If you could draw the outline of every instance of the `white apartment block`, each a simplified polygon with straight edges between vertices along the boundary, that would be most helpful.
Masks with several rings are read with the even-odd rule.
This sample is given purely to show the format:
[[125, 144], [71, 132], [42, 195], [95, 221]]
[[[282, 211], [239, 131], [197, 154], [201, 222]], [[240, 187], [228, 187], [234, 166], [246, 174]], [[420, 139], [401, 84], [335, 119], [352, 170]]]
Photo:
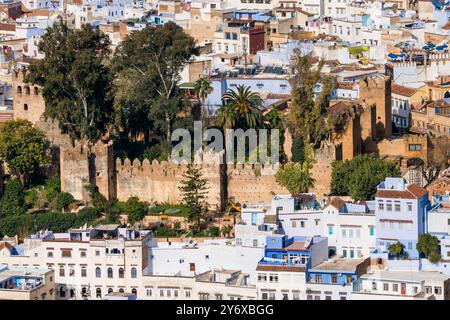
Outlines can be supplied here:
[[352, 296], [353, 300], [444, 300], [448, 299], [450, 292], [450, 278], [438, 272], [416, 271], [377, 271], [364, 275], [359, 279], [354, 282]]
[[132, 293], [139, 297], [138, 289], [141, 284], [143, 270], [147, 264], [147, 243], [150, 239], [150, 234], [124, 228], [118, 228], [118, 225], [101, 225], [91, 229], [70, 230], [66, 233], [60, 234], [46, 233], [34, 235], [25, 239], [23, 247], [23, 253], [11, 255], [11, 251], [0, 254], [0, 263], [14, 267], [47, 268], [55, 271], [55, 279], [57, 294], [57, 299], [101, 299], [106, 295], [113, 292]]

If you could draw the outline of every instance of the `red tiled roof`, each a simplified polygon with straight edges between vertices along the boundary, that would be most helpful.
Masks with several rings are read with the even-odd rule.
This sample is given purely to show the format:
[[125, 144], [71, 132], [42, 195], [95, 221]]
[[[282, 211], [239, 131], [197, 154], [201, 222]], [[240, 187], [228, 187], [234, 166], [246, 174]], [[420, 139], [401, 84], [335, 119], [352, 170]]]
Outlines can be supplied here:
[[391, 92], [395, 94], [401, 95], [406, 97], [410, 97], [416, 93], [417, 91], [416, 89], [403, 86], [399, 85], [395, 83], [392, 83]]
[[417, 185], [413, 184], [407, 186], [406, 190], [387, 190], [383, 189], [381, 190], [377, 190], [376, 197], [383, 198], [388, 198], [409, 199], [417, 199], [427, 194], [427, 190]]
[[284, 249], [289, 250], [307, 250], [307, 248], [305, 248], [304, 244], [306, 243], [304, 242], [293, 242], [293, 243]]
[[13, 248], [13, 246], [8, 242], [2, 242], [4, 243], [0, 243], [0, 251], [4, 249], [5, 248], [7, 248], [10, 252]]
[[345, 205], [345, 200], [344, 202], [341, 198], [337, 197], [334, 197], [329, 204], [339, 210], [339, 209]]

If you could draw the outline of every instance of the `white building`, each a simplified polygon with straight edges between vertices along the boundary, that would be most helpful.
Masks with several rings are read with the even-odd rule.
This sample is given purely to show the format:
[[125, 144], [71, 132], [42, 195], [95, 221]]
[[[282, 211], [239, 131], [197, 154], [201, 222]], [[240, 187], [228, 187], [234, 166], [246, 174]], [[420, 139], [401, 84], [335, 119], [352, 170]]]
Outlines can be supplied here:
[[378, 271], [364, 275], [359, 279], [354, 282], [352, 296], [353, 300], [448, 300], [450, 296], [450, 279], [448, 276], [438, 272], [414, 271]]

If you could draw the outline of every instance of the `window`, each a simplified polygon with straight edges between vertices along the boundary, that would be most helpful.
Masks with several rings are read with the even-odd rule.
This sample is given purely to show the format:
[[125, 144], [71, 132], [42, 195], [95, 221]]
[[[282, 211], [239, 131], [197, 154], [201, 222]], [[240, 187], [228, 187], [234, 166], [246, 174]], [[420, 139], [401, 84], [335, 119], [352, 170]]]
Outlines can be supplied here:
[[113, 270], [110, 266], [107, 270], [107, 277], [109, 278], [113, 278]]
[[53, 257], [53, 253], [54, 252], [50, 251], [47, 253], [47, 257], [52, 258]]
[[100, 267], [96, 267], [95, 272], [96, 278], [101, 278], [101, 269]]
[[102, 294], [101, 292], [101, 288], [97, 288], [96, 291], [96, 296], [97, 298], [101, 298]]
[[164, 290], [162, 289], [160, 289], [160, 296], [163, 297], [164, 297]]
[[223, 300], [223, 295], [221, 294], [215, 294], [215, 299], [218, 300]]
[[337, 275], [336, 274], [332, 274], [331, 277], [331, 282], [332, 284], [336, 284], [337, 282]]
[[272, 274], [270, 274], [269, 277], [269, 282], [278, 282], [278, 275]]
[[65, 270], [64, 266], [60, 266], [59, 271], [59, 275], [60, 277], [64, 277], [65, 275]]
[[134, 266], [132, 269], [131, 267], [131, 278], [137, 278], [137, 270]]
[[346, 229], [342, 229], [342, 237], [345, 238], [346, 238]]
[[98, 250], [96, 250], [95, 253], [96, 256], [100, 256], [100, 251]]
[[296, 226], [296, 221], [295, 220], [291, 222], [292, 229], [293, 228], [297, 227]]
[[412, 250], [413, 249], [413, 245], [412, 242], [408, 242], [408, 250]]
[[123, 268], [119, 268], [119, 278], [124, 278], [124, 269]]
[[349, 238], [353, 238], [353, 229], [349, 229]]
[[357, 229], [356, 232], [356, 238], [360, 238], [360, 229]]
[[383, 289], [384, 291], [388, 291], [389, 289], [389, 284], [387, 283], [383, 283]]
[[24, 104], [24, 111], [28, 111], [28, 104]]
[[305, 223], [306, 222], [302, 221], [300, 223], [301, 228], [304, 228], [305, 227]]
[[345, 248], [343, 251], [343, 257], [346, 258], [347, 256], [347, 251]]
[[174, 290], [174, 297], [178, 297], [178, 290]]
[[256, 247], [258, 246], [258, 240], [257, 239], [253, 239], [253, 246]]
[[26, 95], [30, 95], [30, 87], [26, 86], [25, 89]]
[[372, 282], [372, 290], [377, 290], [377, 283], [376, 282]]
[[236, 238], [236, 246], [241, 246], [242, 244], [242, 239], [240, 238]]
[[300, 294], [297, 292], [293, 292], [293, 300], [300, 300]]
[[370, 235], [370, 236], [374, 236], [374, 227], [370, 227], [369, 231]]
[[386, 210], [388, 211], [392, 211], [392, 204], [391, 203], [387, 203]]
[[189, 298], [191, 295], [191, 293], [188, 289], [185, 293], [185, 296]]
[[81, 269], [81, 277], [87, 277], [87, 270], [85, 266], [84, 265]]
[[75, 271], [73, 266], [72, 265], [69, 269], [69, 275], [70, 277], [74, 277], [75, 275]]
[[421, 145], [419, 144], [409, 144], [409, 151], [421, 151]]
[[333, 234], [333, 226], [328, 226], [328, 234], [331, 235]]
[[442, 294], [442, 288], [440, 287], [435, 286], [434, 289], [435, 294], [439, 294], [438, 295]]
[[23, 87], [19, 86], [17, 88], [17, 92], [20, 96], [22, 93], [22, 88]]
[[397, 213], [398, 212], [402, 209], [399, 208], [401, 208], [400, 203], [395, 203], [394, 205], [394, 209]]
[[39, 89], [36, 87], [34, 87], [34, 95], [38, 95], [39, 93]]
[[267, 280], [267, 275], [265, 274], [258, 274], [258, 282], [266, 282]]
[[398, 284], [393, 284], [392, 286], [392, 290], [395, 292], [398, 292]]
[[86, 256], [86, 251], [81, 251], [80, 254], [81, 257], [85, 258]]
[[409, 212], [413, 211], [412, 210], [412, 203], [407, 203], [407, 207]]
[[167, 295], [167, 297], [171, 297], [171, 290], [167, 289], [166, 291]]

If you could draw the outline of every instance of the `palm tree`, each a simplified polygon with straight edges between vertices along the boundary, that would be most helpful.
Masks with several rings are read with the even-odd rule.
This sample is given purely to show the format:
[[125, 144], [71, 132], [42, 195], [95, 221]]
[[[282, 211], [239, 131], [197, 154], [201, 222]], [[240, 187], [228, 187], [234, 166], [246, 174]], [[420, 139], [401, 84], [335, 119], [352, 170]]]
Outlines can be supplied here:
[[229, 89], [223, 96], [224, 105], [220, 108], [218, 118], [220, 124], [227, 128], [234, 128], [237, 124], [246, 127], [255, 128], [262, 123], [262, 113], [261, 109], [263, 105], [263, 101], [258, 93], [251, 91], [250, 87], [242, 85], [238, 85], [236, 91]]
[[207, 113], [205, 102], [206, 99], [209, 94], [213, 92], [213, 87], [211, 86], [211, 82], [207, 77], [203, 76], [204, 77], [201, 77], [195, 82], [194, 91], [197, 95], [201, 110], [201, 118], [202, 122], [206, 119]]

